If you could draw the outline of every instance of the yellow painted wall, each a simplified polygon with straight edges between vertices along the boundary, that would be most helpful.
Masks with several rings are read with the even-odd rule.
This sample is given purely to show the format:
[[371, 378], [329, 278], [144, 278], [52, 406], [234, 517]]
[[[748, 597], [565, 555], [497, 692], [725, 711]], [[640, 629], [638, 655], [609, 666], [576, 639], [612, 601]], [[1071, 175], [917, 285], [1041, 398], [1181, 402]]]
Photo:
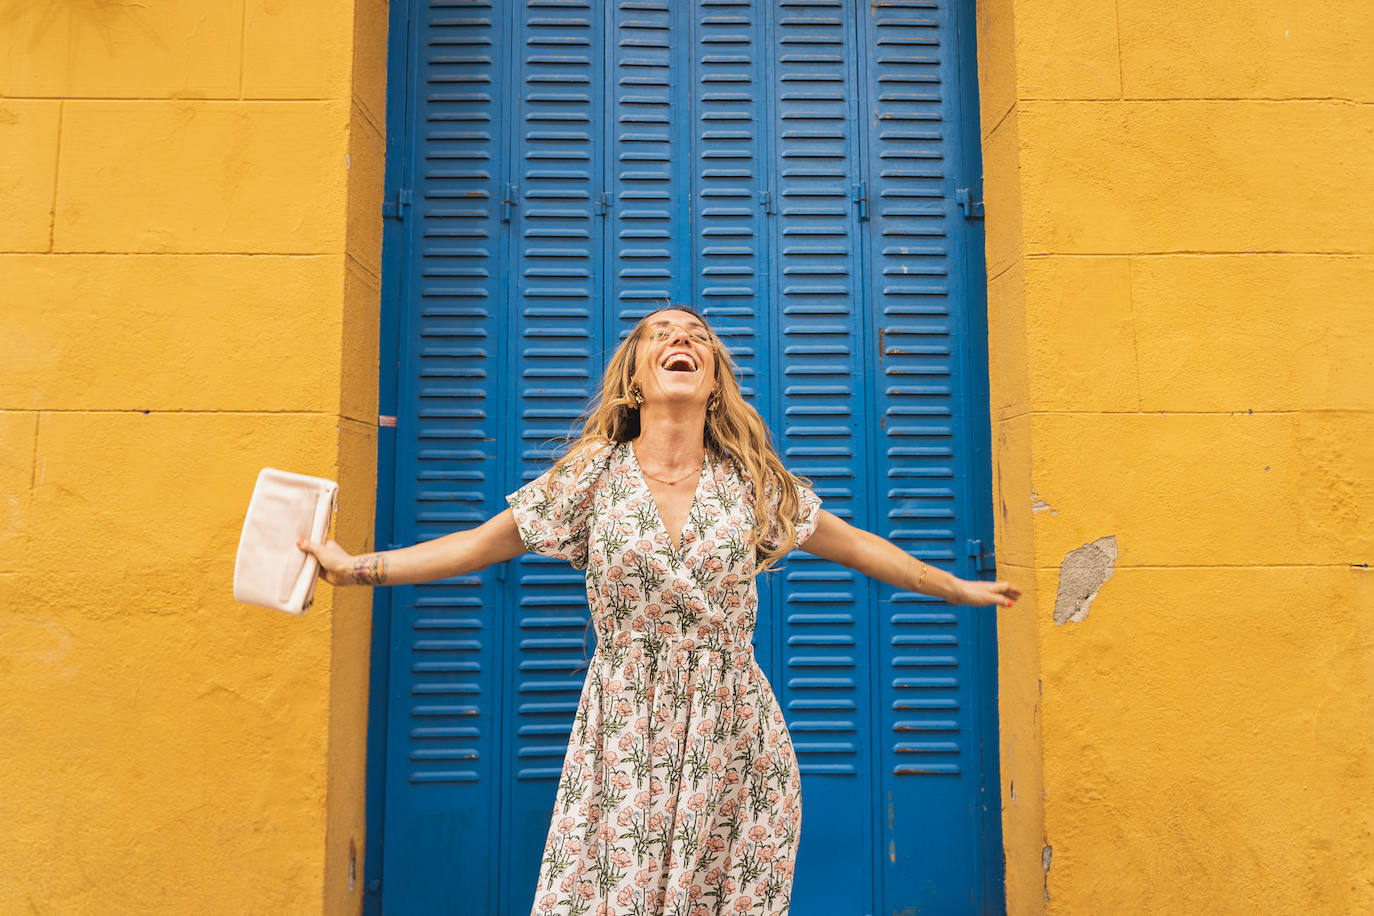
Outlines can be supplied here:
[[[1030, 585], [1026, 599], [999, 615], [1003, 800], [1009, 913], [1374, 913], [1374, 423], [1374, 7], [1364, 0], [1309, 4], [1293, 0], [979, 0], [979, 71], [984, 156], [998, 576]], [[1076, 600], [1097, 589], [1084, 617], [1067, 621]], [[1117, 550], [1108, 576], [1102, 546], [1109, 537]]]
[[342, 481], [337, 533], [345, 543], [370, 546], [375, 488], [376, 393], [386, 22], [383, 0], [243, 0], [134, 4], [86, 0], [27, 0], [0, 8], [0, 686], [0, 824], [0, 912], [49, 914], [347, 913], [361, 909], [369, 593], [323, 589], [303, 618], [235, 604], [229, 587], [239, 528], [257, 471], [267, 464]]
[[[999, 576], [1024, 585], [1027, 597], [999, 615], [1003, 794], [1010, 912], [1357, 912], [1374, 910], [1374, 634], [1374, 573], [1374, 372], [1366, 351], [1374, 333], [1374, 7], [1334, 0], [1318, 16], [1296, 0], [1196, 4], [1175, 0], [979, 0], [979, 61], [985, 167]], [[228, 584], [238, 526], [257, 469], [272, 464], [341, 480], [340, 539], [370, 548], [373, 505], [386, 11], [381, 0], [232, 0], [136, 5], [89, 0], [30, 0], [0, 16], [0, 702], [4, 791], [0, 791], [0, 901], [33, 913], [355, 913], [361, 900], [368, 593], [326, 589], [303, 619], [235, 605]], [[1088, 565], [1071, 552], [1112, 537], [1116, 562], [1080, 620], [1057, 623]]]

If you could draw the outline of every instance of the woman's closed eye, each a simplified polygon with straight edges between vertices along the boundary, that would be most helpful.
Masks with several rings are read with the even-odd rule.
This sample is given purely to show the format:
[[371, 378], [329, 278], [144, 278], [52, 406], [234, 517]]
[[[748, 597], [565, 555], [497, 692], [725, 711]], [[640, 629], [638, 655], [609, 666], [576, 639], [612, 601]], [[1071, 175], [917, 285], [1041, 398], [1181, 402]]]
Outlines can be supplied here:
[[[655, 342], [661, 342], [670, 338], [676, 332], [672, 329], [668, 328], [656, 328], [651, 332], [652, 338]], [[708, 346], [712, 344], [712, 336], [707, 332], [703, 330], [689, 331], [689, 335], [697, 342]]]

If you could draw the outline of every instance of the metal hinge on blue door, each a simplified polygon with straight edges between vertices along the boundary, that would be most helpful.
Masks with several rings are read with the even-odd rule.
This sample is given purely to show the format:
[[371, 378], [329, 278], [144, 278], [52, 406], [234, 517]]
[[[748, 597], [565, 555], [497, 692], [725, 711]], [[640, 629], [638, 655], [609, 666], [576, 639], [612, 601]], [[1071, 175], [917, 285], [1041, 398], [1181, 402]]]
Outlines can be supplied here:
[[501, 202], [501, 218], [503, 222], [509, 222], [511, 218], [511, 208], [518, 204], [518, 189], [516, 185], [512, 183], [505, 183], [503, 195]]
[[981, 539], [968, 539], [967, 544], [967, 556], [974, 560], [974, 567], [976, 572], [984, 572], [995, 571], [996, 565], [994, 550], [990, 549], [985, 552], [983, 548], [983, 543]]
[[394, 199], [384, 201], [382, 207], [382, 219], [392, 219], [403, 220], [406, 208], [412, 204], [412, 190], [408, 188], [397, 189]]
[[970, 188], [957, 188], [956, 193], [956, 201], [963, 210], [966, 219], [984, 219], [984, 204], [982, 200], [973, 200]]
[[603, 215], [607, 214], [612, 205], [612, 194], [608, 191], [602, 191], [599, 197], [598, 204], [598, 214]]
[[868, 219], [867, 199], [865, 182], [860, 182], [852, 186], [852, 199], [858, 209], [858, 217], [861, 222]]

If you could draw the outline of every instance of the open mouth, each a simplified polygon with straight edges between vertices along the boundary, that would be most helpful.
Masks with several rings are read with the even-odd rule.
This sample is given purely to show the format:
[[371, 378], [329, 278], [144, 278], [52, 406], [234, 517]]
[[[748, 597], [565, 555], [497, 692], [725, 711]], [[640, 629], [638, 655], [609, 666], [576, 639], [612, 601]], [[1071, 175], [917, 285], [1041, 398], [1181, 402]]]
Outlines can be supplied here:
[[679, 351], [670, 354], [663, 359], [660, 366], [667, 371], [692, 373], [698, 370], [697, 360], [691, 354], [684, 351]]

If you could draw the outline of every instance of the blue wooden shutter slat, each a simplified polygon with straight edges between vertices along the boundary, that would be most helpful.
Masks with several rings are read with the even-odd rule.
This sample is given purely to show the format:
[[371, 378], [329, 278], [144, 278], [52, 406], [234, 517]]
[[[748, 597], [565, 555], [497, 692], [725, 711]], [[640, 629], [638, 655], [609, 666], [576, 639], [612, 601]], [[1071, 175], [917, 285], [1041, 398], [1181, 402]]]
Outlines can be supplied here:
[[[605, 29], [600, 4], [581, 2], [551, 4], [530, 0], [520, 14], [512, 15], [519, 80], [515, 87], [514, 150], [509, 165], [517, 199], [509, 225], [512, 245], [510, 288], [505, 308], [512, 312], [513, 398], [505, 407], [510, 417], [508, 434], [517, 447], [510, 490], [540, 475], [558, 454], [599, 379], [602, 324], [603, 219], [599, 212], [602, 189]], [[584, 679], [585, 655], [595, 644], [586, 633], [588, 614], [584, 575], [562, 562], [527, 554], [515, 561], [503, 604], [510, 636], [498, 660], [505, 674], [505, 750], [502, 778], [502, 912], [529, 911], [572, 721]]]
[[[775, 5], [771, 39], [773, 230], [776, 350], [782, 356], [774, 424], [785, 465], [811, 480], [829, 512], [863, 525], [868, 515], [866, 489], [856, 474], [868, 465], [861, 342], [863, 300], [858, 293], [858, 228], [850, 197], [859, 159], [855, 129], [859, 122], [853, 70], [854, 7], [839, 0], [781, 0]], [[784, 706], [803, 777], [803, 831], [793, 895], [798, 915], [872, 910], [874, 803], [871, 784], [870, 657], [872, 643], [868, 580], [841, 566], [799, 552], [788, 559], [778, 612], [782, 648], [774, 686]]]
[[[499, 220], [502, 94], [505, 82], [503, 25], [489, 4], [477, 3], [462, 21], [422, 12], [416, 21], [425, 84], [415, 101], [417, 139], [428, 153], [411, 172], [413, 187], [405, 214], [409, 300], [404, 307], [397, 447], [396, 538], [403, 543], [419, 542], [479, 523], [490, 509], [496, 482], [498, 415], [494, 388], [501, 366], [499, 323], [501, 232]], [[494, 902], [491, 822], [497, 811], [495, 760], [501, 732], [495, 716], [494, 653], [498, 648], [491, 618], [498, 591], [495, 570], [478, 576], [397, 589], [393, 601], [387, 804], [384, 858], [412, 863], [408, 881], [385, 884], [385, 907], [398, 911], [423, 904], [445, 889], [447, 864], [459, 858], [481, 879], [473, 889], [472, 905], [483, 910]], [[435, 847], [433, 836], [446, 837], [446, 848]]]
[[[923, 0], [891, 0], [861, 19], [861, 34], [869, 60], [865, 85], [870, 131], [867, 173], [869, 276], [880, 340], [876, 400], [882, 418], [881, 449], [875, 456], [880, 531], [907, 550], [964, 578], [975, 577], [960, 548], [975, 533], [968, 476], [974, 457], [971, 424], [983, 418], [958, 402], [962, 393], [978, 389], [964, 378], [962, 330], [970, 300], [963, 294], [962, 219], [954, 202], [961, 119], [978, 115], [959, 108], [954, 10]], [[878, 609], [881, 679], [879, 797], [892, 805], [893, 817], [881, 821], [881, 877], [885, 906], [938, 910], [968, 908], [978, 887], [980, 779], [978, 747], [983, 740], [976, 703], [980, 661], [973, 618], [973, 609], [952, 610], [940, 600], [882, 587]]]

